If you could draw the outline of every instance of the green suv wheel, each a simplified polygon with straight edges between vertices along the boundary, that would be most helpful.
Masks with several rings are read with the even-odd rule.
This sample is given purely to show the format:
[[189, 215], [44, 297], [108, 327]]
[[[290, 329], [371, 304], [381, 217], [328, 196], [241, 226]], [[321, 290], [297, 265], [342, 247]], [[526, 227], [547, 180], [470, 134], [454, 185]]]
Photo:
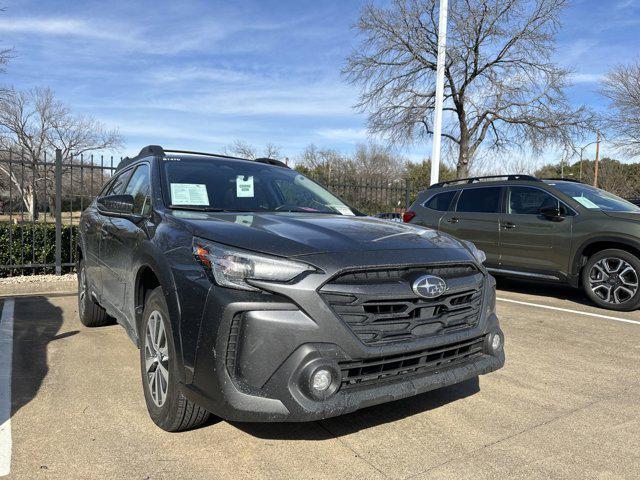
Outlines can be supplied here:
[[623, 311], [629, 311], [637, 309], [640, 305], [640, 290], [639, 286], [640, 272], [640, 260], [634, 255], [623, 250], [613, 249], [608, 249], [597, 253], [590, 257], [582, 271], [582, 285], [590, 299], [599, 306], [609, 309]]

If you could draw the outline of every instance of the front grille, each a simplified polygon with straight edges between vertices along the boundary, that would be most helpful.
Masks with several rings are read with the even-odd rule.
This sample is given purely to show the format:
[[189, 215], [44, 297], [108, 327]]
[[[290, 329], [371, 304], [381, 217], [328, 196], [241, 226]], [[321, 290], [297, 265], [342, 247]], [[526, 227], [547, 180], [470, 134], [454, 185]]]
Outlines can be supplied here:
[[[418, 267], [352, 272], [342, 275], [323, 286], [320, 292], [325, 301], [342, 320], [346, 323], [362, 342], [368, 345], [377, 345], [448, 333], [472, 327], [477, 324], [481, 312], [483, 275], [471, 265], [458, 265], [431, 267]], [[443, 278], [452, 287], [443, 295], [434, 299], [427, 299], [417, 296], [412, 290], [411, 285], [416, 278], [427, 273], [437, 275]]]
[[392, 380], [411, 375], [445, 370], [468, 362], [481, 355], [484, 341], [484, 336], [469, 340], [409, 353], [348, 362], [340, 362], [340, 367], [342, 375], [342, 388], [350, 388], [367, 385], [383, 381]]

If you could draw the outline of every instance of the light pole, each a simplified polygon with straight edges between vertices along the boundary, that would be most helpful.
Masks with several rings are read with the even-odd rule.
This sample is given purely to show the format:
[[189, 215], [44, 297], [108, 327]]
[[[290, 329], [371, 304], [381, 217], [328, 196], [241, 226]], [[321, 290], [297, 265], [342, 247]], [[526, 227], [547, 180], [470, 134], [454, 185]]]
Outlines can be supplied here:
[[440, 0], [439, 5], [438, 39], [437, 58], [436, 84], [433, 129], [433, 136], [431, 166], [431, 172], [430, 185], [438, 182], [439, 178], [440, 154], [441, 144], [442, 115], [444, 95], [444, 72], [446, 56], [447, 9], [448, 7], [448, 0]]
[[586, 148], [590, 146], [599, 142], [599, 139], [595, 141], [593, 141], [579, 148], [580, 152], [579, 169], [579, 180], [582, 181], [582, 169], [583, 153]]

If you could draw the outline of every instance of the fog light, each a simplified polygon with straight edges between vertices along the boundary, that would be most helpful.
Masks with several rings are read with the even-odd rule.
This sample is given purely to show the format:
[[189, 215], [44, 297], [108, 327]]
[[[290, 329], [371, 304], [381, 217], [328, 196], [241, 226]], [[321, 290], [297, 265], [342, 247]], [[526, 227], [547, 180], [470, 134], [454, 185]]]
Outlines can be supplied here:
[[325, 369], [320, 369], [313, 374], [311, 383], [312, 387], [315, 392], [322, 392], [328, 389], [331, 384], [332, 378], [331, 372]]
[[502, 340], [500, 335], [498, 334], [494, 334], [492, 339], [491, 342], [491, 347], [494, 352], [498, 352], [501, 349], [502, 345]]

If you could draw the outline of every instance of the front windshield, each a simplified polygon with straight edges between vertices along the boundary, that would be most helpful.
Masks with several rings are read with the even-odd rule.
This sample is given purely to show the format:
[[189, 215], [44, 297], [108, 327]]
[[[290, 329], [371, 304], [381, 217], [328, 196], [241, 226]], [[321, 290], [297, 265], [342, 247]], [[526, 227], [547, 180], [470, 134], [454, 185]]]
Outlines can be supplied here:
[[559, 182], [551, 184], [563, 193], [569, 196], [586, 208], [596, 210], [623, 212], [633, 212], [640, 213], [639, 207], [615, 195], [600, 189], [585, 184], [568, 182]]
[[291, 212], [354, 215], [354, 210], [316, 183], [293, 170], [250, 161], [213, 159], [193, 157], [194, 158], [168, 158], [163, 162], [166, 199], [172, 208], [195, 210], [245, 212]]

